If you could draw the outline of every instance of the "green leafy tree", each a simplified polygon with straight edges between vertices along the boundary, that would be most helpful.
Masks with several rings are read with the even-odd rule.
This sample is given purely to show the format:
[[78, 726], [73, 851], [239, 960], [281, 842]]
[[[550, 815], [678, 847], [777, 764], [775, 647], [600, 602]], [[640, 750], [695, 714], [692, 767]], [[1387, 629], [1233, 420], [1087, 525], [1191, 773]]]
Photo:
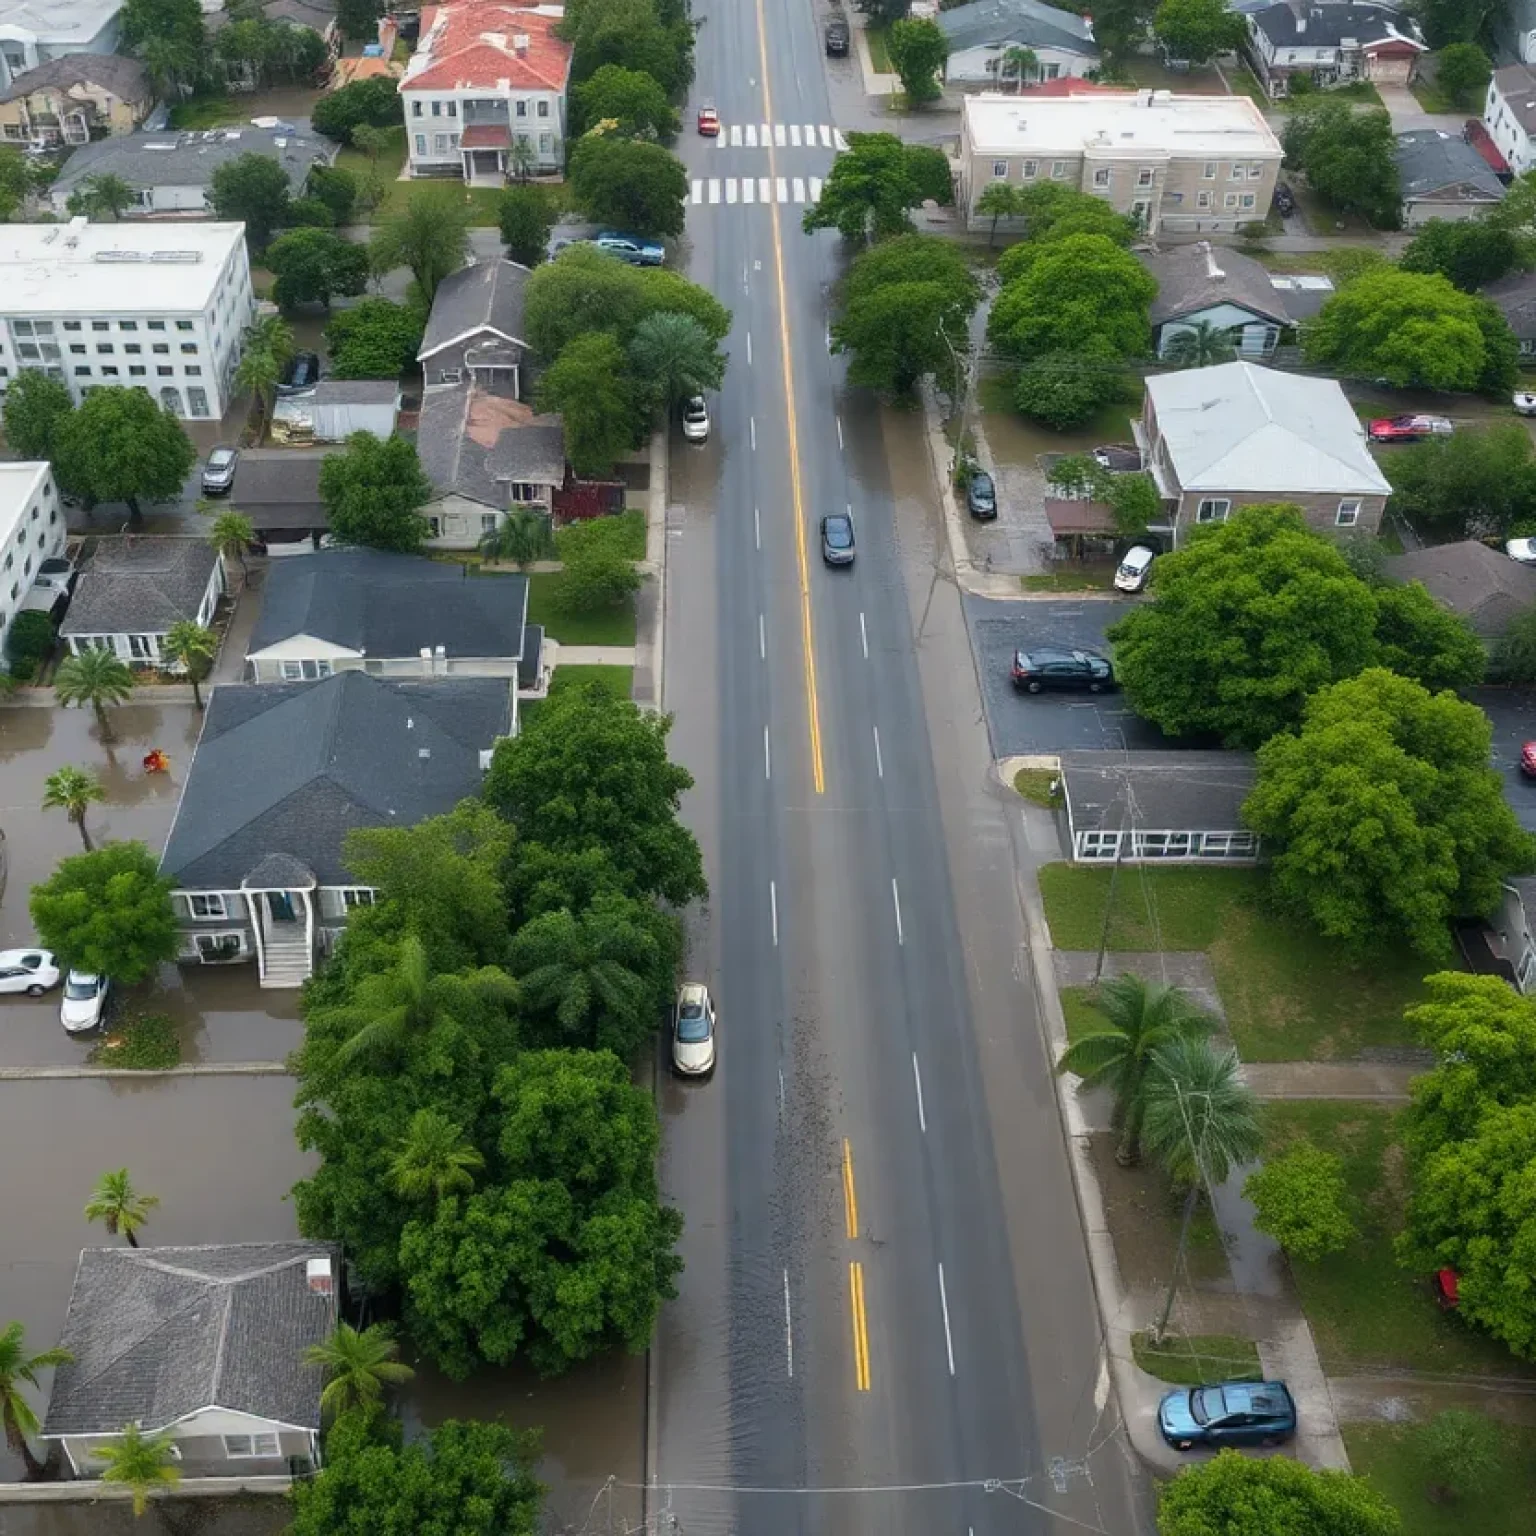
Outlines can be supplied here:
[[549, 518], [541, 512], [518, 510], [509, 513], [481, 538], [480, 549], [488, 560], [512, 563], [525, 572], [536, 562], [555, 558], [556, 549]]
[[1019, 245], [1010, 252], [1006, 281], [989, 315], [988, 334], [996, 348], [1023, 361], [1064, 353], [1091, 353], [1094, 342], [1101, 342], [1119, 358], [1146, 353], [1150, 335], [1149, 309], [1157, 290], [1156, 282], [1133, 256], [1102, 235], [1070, 235], [1062, 238]]
[[1027, 363], [1018, 374], [1012, 399], [1020, 413], [1061, 432], [1082, 427], [1105, 405], [1124, 396], [1127, 380], [1124, 359], [1116, 354], [1112, 344], [1102, 337], [1089, 338], [1079, 350], [1047, 352]]
[[418, 300], [428, 310], [440, 281], [465, 264], [469, 253], [468, 216], [465, 203], [448, 188], [426, 187], [411, 193], [404, 208], [375, 227], [369, 248], [374, 270], [381, 275], [402, 266], [409, 269], [414, 280]]
[[1271, 890], [1282, 905], [1312, 921], [1325, 935], [1359, 947], [1404, 939], [1428, 959], [1442, 959], [1450, 952], [1449, 919], [1485, 915], [1497, 907], [1503, 878], [1531, 864], [1533, 847], [1504, 798], [1501, 780], [1488, 762], [1492, 727], [1480, 708], [1375, 667], [1353, 678], [1322, 688], [1307, 703], [1299, 733], [1277, 736], [1260, 747], [1258, 781], [1244, 807], [1244, 818], [1266, 841], [1272, 856]]
[[264, 262], [274, 275], [273, 300], [286, 310], [307, 303], [320, 303], [328, 309], [333, 296], [360, 296], [367, 287], [370, 272], [368, 250], [325, 229], [303, 228], [289, 231], [275, 239], [267, 249]]
[[422, 1109], [413, 1116], [388, 1168], [391, 1186], [403, 1198], [413, 1202], [436, 1201], [449, 1194], [466, 1193], [474, 1188], [475, 1176], [484, 1166], [484, 1156], [467, 1141], [461, 1128], [436, 1109]]
[[1487, 1415], [1465, 1409], [1453, 1408], [1444, 1410], [1415, 1430], [1413, 1437], [1419, 1450], [1421, 1465], [1432, 1472], [1425, 1493], [1435, 1504], [1466, 1499], [1482, 1494], [1496, 1478], [1503, 1460], [1498, 1427]]
[[129, 1422], [115, 1439], [97, 1444], [92, 1453], [94, 1460], [100, 1463], [99, 1476], [103, 1482], [128, 1487], [135, 1517], [142, 1517], [154, 1495], [168, 1493], [179, 1485], [181, 1478], [175, 1437], [169, 1433], [146, 1434], [137, 1422]]
[[61, 427], [74, 412], [74, 402], [67, 385], [37, 369], [21, 369], [3, 395], [3, 418], [6, 440], [11, 450], [22, 460], [54, 462], [57, 458]]
[[323, 204], [329, 211], [336, 226], [343, 226], [350, 222], [358, 200], [359, 189], [357, 180], [353, 173], [342, 167], [319, 165], [311, 170], [308, 180], [309, 196]]
[[1256, 1096], [1242, 1081], [1236, 1050], [1216, 1050], [1208, 1039], [1185, 1033], [1164, 1042], [1154, 1051], [1144, 1090], [1143, 1145], [1178, 1185], [1214, 1187], [1226, 1181], [1234, 1167], [1256, 1159], [1264, 1143]]
[[1516, 526], [1536, 518], [1536, 456], [1529, 433], [1517, 423], [1460, 429], [1452, 436], [1409, 445], [1384, 463], [1392, 484], [1394, 506], [1418, 523], [1432, 527], [1437, 535], [1446, 539], [1508, 536]]
[[1536, 684], [1536, 607], [1530, 607], [1512, 621], [1494, 646], [1488, 668], [1490, 680], [1508, 684]]
[[199, 686], [211, 669], [218, 650], [218, 638], [213, 631], [191, 620], [179, 620], [172, 624], [161, 643], [161, 656], [184, 671], [193, 688], [195, 706], [200, 710], [204, 707]]
[[403, 125], [403, 111], [397, 81], [387, 76], [378, 76], [353, 82], [322, 96], [315, 104], [311, 113], [311, 121], [316, 131], [338, 142], [358, 145], [354, 136], [360, 125], [382, 130]]
[[570, 81], [577, 86], [595, 76], [605, 65], [617, 65], [652, 76], [671, 99], [677, 97], [693, 79], [693, 29], [681, 7], [662, 8], [651, 0], [581, 0], [581, 4], [568, 7], [562, 31], [574, 45]]
[[1111, 630], [1117, 674], [1134, 708], [1172, 736], [1214, 734], [1233, 744], [1254, 747], [1299, 723], [1306, 701], [1316, 690], [1367, 667], [1374, 655], [1376, 607], [1371, 591], [1355, 577], [1335, 546], [1306, 527], [1297, 508], [1286, 506], [1249, 506], [1238, 509], [1225, 524], [1195, 533], [1186, 547], [1158, 561], [1157, 602], [1140, 606]]
[[1020, 45], [1013, 45], [1005, 48], [999, 62], [999, 79], [1013, 79], [1015, 95], [1021, 91], [1026, 80], [1038, 73], [1039, 65], [1038, 54], [1031, 48]]
[[124, 703], [133, 695], [132, 671], [112, 651], [93, 647], [65, 657], [60, 664], [55, 677], [55, 695], [61, 706], [91, 707], [96, 715], [99, 735], [105, 743], [115, 740], [105, 708]]
[[1350, 102], [1322, 96], [1291, 112], [1283, 134], [1286, 165], [1301, 171], [1316, 194], [1339, 212], [1359, 214], [1380, 229], [1396, 229], [1401, 217], [1400, 180], [1395, 158], [1396, 142], [1389, 115], [1383, 109], [1355, 110]]
[[1487, 53], [1473, 41], [1451, 43], [1439, 51], [1436, 61], [1436, 82], [1449, 97], [1458, 110], [1481, 108], [1492, 73], [1492, 66]]
[[428, 525], [419, 510], [433, 495], [432, 485], [422, 470], [415, 444], [397, 434], [383, 439], [363, 430], [348, 437], [344, 451], [327, 455], [322, 462], [319, 489], [326, 506], [331, 534], [342, 542], [404, 553], [416, 552], [426, 535]]
[[661, 84], [642, 70], [626, 68], [618, 64], [607, 64], [598, 69], [572, 92], [578, 130], [586, 130], [604, 122], [611, 122], [625, 135], [669, 141], [680, 131], [679, 115]]
[[0, 145], [0, 223], [10, 222], [24, 203], [31, 184], [28, 165], [20, 150], [10, 145]]
[[631, 600], [641, 585], [641, 578], [633, 562], [620, 551], [594, 546], [569, 555], [563, 563], [564, 568], [554, 594], [555, 604], [559, 612], [570, 615], [586, 614], [619, 607]]
[[1101, 985], [1096, 1001], [1107, 1025], [1071, 1043], [1058, 1062], [1058, 1072], [1078, 1076], [1084, 1089], [1106, 1086], [1114, 1094], [1116, 1119], [1120, 1132], [1116, 1160], [1126, 1167], [1139, 1161], [1147, 1085], [1158, 1049], [1179, 1036], [1203, 1036], [1213, 1030], [1215, 1021], [1178, 988], [1151, 983], [1128, 973]]
[[261, 154], [248, 153], [215, 168], [210, 180], [208, 198], [215, 215], [220, 220], [245, 222], [247, 238], [255, 251], [264, 249], [275, 231], [287, 221], [290, 197], [287, 173], [277, 161]]
[[567, 456], [579, 476], [600, 477], [609, 474], [617, 458], [637, 445], [643, 432], [644, 413], [628, 371], [622, 346], [610, 333], [594, 332], [571, 340], [537, 382], [536, 397], [539, 411], [558, 413], [563, 417]]
[[226, 559], [234, 557], [239, 565], [243, 581], [247, 573], [244, 554], [255, 543], [255, 532], [250, 517], [236, 510], [230, 509], [216, 514], [208, 535], [209, 541], [220, 555]]
[[680, 795], [694, 784], [690, 774], [666, 755], [671, 718], [650, 715], [600, 689], [570, 688], [552, 693], [518, 737], [498, 743], [485, 784], [486, 799], [524, 833], [519, 859], [536, 858], [535, 850], [577, 855], [598, 852], [611, 863], [621, 889], [638, 897], [658, 897], [678, 907], [707, 893], [698, 843], [678, 818]]
[[546, 260], [549, 236], [558, 216], [555, 204], [540, 186], [514, 186], [506, 189], [501, 196], [498, 221], [501, 235], [509, 258], [531, 269]]
[[642, 383], [647, 394], [669, 411], [688, 397], [721, 388], [727, 359], [697, 319], [688, 314], [660, 313], [647, 316], [636, 328], [627, 350], [631, 376]]
[[134, 519], [141, 518], [141, 499], [169, 500], [178, 496], [198, 454], [177, 417], [142, 389], [107, 386], [94, 389], [70, 415], [59, 420], [55, 443], [61, 481], [93, 503], [126, 502]]
[[1491, 44], [1496, 41], [1495, 33], [1508, 14], [1507, 0], [1420, 0], [1413, 10], [1424, 29], [1426, 38], [1433, 48], [1443, 48], [1454, 43], [1479, 40]]
[[248, 326], [242, 336], [242, 353], [234, 377], [237, 388], [253, 393], [260, 403], [264, 418], [270, 420], [275, 400], [275, 393], [285, 365], [293, 355], [294, 343], [291, 329], [279, 316], [269, 315]]
[[683, 231], [690, 180], [680, 160], [660, 144], [600, 134], [587, 134], [577, 144], [568, 161], [570, 185], [577, 204], [593, 220], [653, 236], [677, 236]]
[[1233, 360], [1237, 355], [1229, 331], [1205, 319], [1180, 328], [1164, 342], [1162, 359], [1172, 366], [1182, 368], [1211, 366]]
[[53, 652], [57, 641], [56, 627], [48, 613], [33, 609], [24, 609], [15, 615], [5, 639], [5, 654], [10, 670], [9, 676], [17, 682], [31, 681]]
[[898, 20], [889, 29], [887, 44], [889, 55], [902, 84], [908, 106], [918, 106], [939, 99], [942, 94], [940, 79], [949, 53], [948, 38], [936, 22], [928, 18]]
[[179, 940], [170, 896], [171, 882], [159, 876], [156, 859], [141, 842], [115, 843], [62, 860], [48, 879], [33, 886], [28, 905], [41, 942], [72, 968], [109, 977], [121, 985], [132, 985], [153, 973], [160, 963], [174, 958]]
[[1459, 290], [1472, 294], [1490, 282], [1528, 264], [1523, 241], [1509, 227], [1494, 221], [1433, 219], [1419, 227], [1398, 263], [1403, 271], [1444, 275]]
[[934, 184], [931, 147], [905, 145], [896, 135], [887, 133], [849, 133], [848, 150], [837, 157], [823, 187], [822, 196], [803, 216], [802, 227], [806, 233], [834, 227], [848, 240], [862, 240], [871, 235], [877, 240], [910, 230], [908, 211], [928, 198], [947, 203], [951, 200], [946, 170], [942, 189]]
[[40, 1422], [23, 1390], [24, 1386], [38, 1389], [38, 1374], [71, 1362], [74, 1358], [70, 1351], [59, 1347], [30, 1354], [25, 1341], [23, 1324], [12, 1320], [0, 1333], [0, 1418], [8, 1446], [25, 1463], [27, 1478], [34, 1481], [44, 1477], [45, 1467], [32, 1451], [29, 1439], [40, 1431]]
[[1212, 1461], [1186, 1468], [1158, 1490], [1158, 1536], [1251, 1536], [1258, 1530], [1269, 1536], [1402, 1536], [1401, 1518], [1368, 1478], [1338, 1471], [1316, 1471], [1291, 1457], [1251, 1458], [1233, 1450], [1221, 1450]]
[[991, 219], [988, 243], [990, 247], [994, 242], [998, 224], [1001, 219], [1015, 217], [1020, 211], [1016, 187], [1005, 181], [994, 181], [983, 190], [976, 202], [976, 212]]
[[199, 0], [124, 0], [119, 17], [122, 40], [128, 47], [136, 49], [151, 37], [170, 37], [197, 46], [203, 41], [204, 24]]
[[1311, 1263], [1345, 1248], [1356, 1233], [1349, 1213], [1342, 1161], [1337, 1155], [1302, 1140], [1270, 1159], [1244, 1182], [1243, 1195], [1255, 1208], [1254, 1226], [1272, 1237], [1290, 1257]]
[[45, 781], [42, 809], [63, 809], [71, 823], [77, 827], [85, 852], [93, 852], [93, 845], [84, 821], [89, 805], [105, 801], [105, 792], [97, 775], [90, 770], [64, 765], [49, 775]]
[[320, 1398], [321, 1412], [328, 1420], [354, 1409], [367, 1409], [381, 1402], [385, 1386], [405, 1384], [415, 1376], [413, 1368], [398, 1360], [399, 1347], [390, 1324], [380, 1322], [359, 1330], [341, 1321], [327, 1340], [304, 1349], [304, 1364], [322, 1368], [328, 1377]]
[[1216, 55], [1238, 50], [1248, 35], [1243, 17], [1229, 9], [1224, 0], [1161, 0], [1152, 18], [1152, 29], [1165, 57], [1200, 65], [1208, 64]]
[[139, 1247], [136, 1231], [147, 1223], [151, 1213], [160, 1203], [157, 1196], [142, 1194], [133, 1187], [126, 1167], [101, 1176], [85, 1208], [85, 1217], [89, 1221], [102, 1223], [109, 1235], [123, 1236], [131, 1247]]
[[82, 214], [91, 218], [109, 218], [116, 222], [123, 213], [137, 204], [137, 195], [133, 187], [119, 176], [109, 173], [102, 173], [85, 178], [67, 200], [67, 210], [72, 216]]
[[[1062, 183], [1046, 181], [1013, 188], [1018, 215], [1024, 219], [1026, 243], [1039, 243], [1078, 234], [1101, 234], [1117, 245], [1128, 248], [1140, 234], [1139, 224], [1133, 216], [1117, 213], [1108, 202]], [[1014, 256], [1011, 248], [999, 258], [999, 275], [1007, 282], [1034, 259], [1028, 255]]]
[[418, 308], [371, 296], [332, 315], [325, 328], [325, 339], [330, 358], [330, 375], [333, 379], [394, 378], [414, 362], [424, 331], [423, 315]]
[[1418, 581], [1402, 585], [1378, 587], [1374, 592], [1377, 611], [1374, 665], [1415, 680], [1431, 691], [1468, 686], [1481, 681], [1488, 656], [1481, 641], [1466, 619], [1440, 605]]

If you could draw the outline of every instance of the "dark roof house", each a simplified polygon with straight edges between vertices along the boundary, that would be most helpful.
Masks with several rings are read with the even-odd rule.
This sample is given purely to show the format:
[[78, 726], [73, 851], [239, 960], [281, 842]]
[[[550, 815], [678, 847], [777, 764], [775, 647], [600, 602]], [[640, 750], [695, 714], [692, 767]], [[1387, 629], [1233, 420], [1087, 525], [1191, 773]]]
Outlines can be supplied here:
[[1399, 173], [1405, 223], [1411, 227], [1432, 218], [1465, 218], [1498, 204], [1506, 193], [1503, 185], [1477, 150], [1459, 135], [1431, 128], [1397, 134], [1395, 158]]
[[1504, 317], [1520, 345], [1522, 353], [1536, 352], [1536, 273], [1524, 272], [1512, 274], [1489, 283], [1480, 290], [1480, 296], [1490, 301]]
[[1149, 311], [1155, 350], [1160, 354], [1176, 334], [1205, 322], [1230, 333], [1242, 356], [1268, 356], [1278, 339], [1278, 328], [1292, 323], [1285, 296], [1273, 286], [1269, 272], [1255, 260], [1227, 248], [1216, 249], [1204, 241], [1189, 246], [1174, 246], [1158, 253], [1142, 252], [1137, 256], [1159, 287]]
[[965, 55], [985, 53], [998, 54], [1012, 46], [1027, 47], [1039, 54], [1076, 55], [1090, 65], [1101, 57], [1090, 19], [1036, 0], [973, 0], [968, 4], [941, 11], [935, 19], [948, 42], [950, 57], [957, 66], [946, 71], [946, 78], [981, 78]]
[[424, 390], [417, 433], [418, 451], [422, 466], [439, 498], [457, 495], [493, 509], [504, 510], [511, 504], [511, 487], [517, 482], [555, 488], [565, 481], [564, 427], [559, 416], [539, 415], [516, 400], [482, 391], [477, 385], [466, 383]]
[[1474, 539], [1416, 550], [1386, 559], [1385, 574], [1400, 582], [1420, 581], [1444, 607], [1464, 617], [1481, 638], [1490, 642], [1501, 638], [1512, 621], [1536, 604], [1536, 569], [1520, 563]]
[[115, 649], [123, 660], [145, 664], [159, 661], [158, 642], [177, 621], [188, 620], [207, 625], [224, 588], [220, 556], [205, 539], [131, 535], [100, 537], [81, 570], [60, 633], [75, 653], [92, 646]]
[[520, 364], [527, 344], [524, 338], [524, 298], [529, 269], [505, 258], [469, 264], [448, 276], [438, 285], [418, 355], [427, 384], [456, 383], [465, 378], [516, 397], [520, 392]]
[[72, 53], [48, 59], [15, 78], [9, 86], [0, 91], [0, 103], [11, 101], [49, 87], [57, 87], [65, 90], [84, 85], [95, 86], [128, 102], [139, 102], [151, 97], [153, 92], [147, 67], [137, 59], [118, 54], [94, 54]]
[[228, 498], [230, 504], [249, 516], [258, 535], [286, 531], [321, 532], [328, 526], [328, 513], [319, 489], [320, 471], [328, 451], [303, 449], [242, 449], [236, 468], [234, 486]]

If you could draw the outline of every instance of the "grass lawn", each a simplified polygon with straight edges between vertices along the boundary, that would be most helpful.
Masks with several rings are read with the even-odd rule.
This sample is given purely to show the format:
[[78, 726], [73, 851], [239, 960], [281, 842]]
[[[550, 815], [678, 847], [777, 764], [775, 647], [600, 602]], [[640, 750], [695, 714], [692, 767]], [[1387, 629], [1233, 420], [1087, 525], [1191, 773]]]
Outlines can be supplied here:
[[1462, 1536], [1475, 1531], [1480, 1536], [1516, 1536], [1529, 1530], [1536, 1501], [1536, 1427], [1498, 1423], [1497, 1428], [1501, 1445], [1499, 1464], [1485, 1491], [1456, 1502], [1432, 1502], [1427, 1492], [1434, 1472], [1416, 1443], [1412, 1425], [1344, 1424], [1341, 1429], [1354, 1472], [1367, 1476], [1403, 1518], [1403, 1536]]
[[1359, 1233], [1342, 1253], [1315, 1263], [1292, 1263], [1292, 1269], [1325, 1371], [1336, 1376], [1389, 1367], [1447, 1373], [1532, 1376], [1501, 1343], [1468, 1328], [1437, 1306], [1426, 1278], [1404, 1271], [1395, 1261], [1392, 1242], [1401, 1227], [1407, 1192], [1406, 1162], [1397, 1135], [1400, 1111], [1379, 1104], [1317, 1101], [1269, 1102], [1262, 1107], [1268, 1148], [1272, 1153], [1304, 1138], [1341, 1156]]
[[1437, 80], [1429, 77], [1421, 72], [1410, 84], [1409, 89], [1425, 112], [1433, 114], [1453, 114], [1465, 116], [1469, 110], [1462, 107], [1447, 93], [1443, 90]]
[[1042, 768], [1023, 768], [1015, 774], [1013, 784], [1016, 791], [1022, 796], [1041, 806], [1051, 808], [1060, 802], [1051, 793], [1051, 786], [1059, 776], [1054, 770]]
[[[634, 668], [625, 666], [614, 666], [577, 664], [557, 666], [550, 683], [550, 693], [587, 684], [595, 684], [609, 691], [617, 698], [627, 699], [631, 696]], [[520, 715], [525, 726], [542, 706], [544, 700], [532, 700], [520, 705]]]
[[[249, 108], [223, 94], [197, 95], [171, 107], [169, 114], [169, 124], [172, 128], [185, 131], [208, 129], [221, 126], [244, 124], [247, 120]], [[404, 130], [402, 125], [402, 143]]]
[[550, 637], [568, 645], [631, 647], [636, 643], [636, 618], [632, 602], [613, 609], [578, 615], [567, 615], [556, 611], [555, 597], [561, 573], [531, 573], [527, 578], [529, 589], [528, 622], [543, 625]]
[[891, 74], [896, 73], [890, 57], [887, 42], [887, 28], [870, 26], [866, 28], [866, 39], [868, 44], [872, 67], [875, 72]]
[[1149, 1333], [1138, 1332], [1131, 1335], [1134, 1360], [1143, 1371], [1171, 1385], [1196, 1386], [1231, 1380], [1263, 1380], [1257, 1347], [1251, 1341], [1228, 1335], [1165, 1335], [1161, 1346], [1154, 1346]]
[[1068, 1044], [1072, 1044], [1085, 1035], [1102, 1032], [1108, 1028], [1108, 1021], [1096, 1004], [1096, 988], [1091, 985], [1061, 987], [1059, 994], [1063, 1011]]
[[[1139, 414], [1140, 405], [1115, 402], [1102, 406], [1088, 422], [1068, 433], [1058, 433], [1054, 429], [1028, 421], [1030, 429], [1052, 439], [1060, 439], [1060, 450], [1072, 451], [1072, 440], [1081, 440], [1089, 444], [1129, 442], [1131, 438], [1130, 421]], [[1021, 419], [1013, 398], [1017, 375], [1012, 369], [984, 375], [977, 385], [976, 398], [984, 412]]]
[[1090, 591], [1097, 592], [1102, 590], [1113, 573], [1113, 567], [1081, 568], [1058, 570], [1041, 574], [1024, 575], [1019, 578], [1021, 589], [1027, 592], [1049, 592], [1072, 593]]
[[[388, 129], [389, 143], [379, 156], [377, 170], [383, 184], [383, 195], [379, 204], [368, 216], [371, 222], [378, 222], [404, 209], [413, 193], [423, 186], [439, 186], [449, 188], [464, 199], [469, 209], [471, 226], [493, 226], [499, 222], [500, 187], [466, 187], [453, 178], [398, 180], [406, 160], [406, 130], [404, 124]], [[345, 145], [338, 153], [336, 164], [362, 179], [369, 171], [368, 156]]]
[[[1413, 1043], [1402, 1016], [1404, 1009], [1422, 999], [1424, 964], [1407, 952], [1379, 956], [1361, 964], [1304, 926], [1262, 910], [1265, 875], [1256, 869], [1122, 869], [1109, 928], [1108, 947], [1117, 950], [1202, 950], [1208, 953], [1233, 1040], [1245, 1062], [1347, 1058], [1362, 1047]], [[1098, 948], [1113, 871], [1056, 864], [1040, 870], [1040, 885], [1055, 945], [1066, 950]]]

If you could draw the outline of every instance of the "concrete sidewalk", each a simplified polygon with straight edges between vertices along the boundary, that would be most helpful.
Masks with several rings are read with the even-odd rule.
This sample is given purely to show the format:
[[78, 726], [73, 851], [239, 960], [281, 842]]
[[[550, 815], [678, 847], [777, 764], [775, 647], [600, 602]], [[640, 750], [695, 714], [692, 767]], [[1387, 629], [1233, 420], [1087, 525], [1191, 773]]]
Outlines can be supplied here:
[[575, 646], [558, 643], [555, 665], [582, 665], [633, 666], [637, 665], [638, 647], [596, 646]]

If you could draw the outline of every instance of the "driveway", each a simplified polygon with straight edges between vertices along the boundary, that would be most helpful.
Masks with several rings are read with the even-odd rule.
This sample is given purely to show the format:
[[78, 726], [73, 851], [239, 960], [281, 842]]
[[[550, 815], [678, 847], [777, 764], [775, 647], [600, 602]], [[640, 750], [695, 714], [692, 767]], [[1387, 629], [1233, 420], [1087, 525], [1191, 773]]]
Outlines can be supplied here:
[[1493, 726], [1492, 763], [1505, 779], [1506, 795], [1522, 826], [1536, 833], [1536, 784], [1523, 778], [1518, 769], [1520, 747], [1525, 741], [1536, 740], [1536, 688], [1500, 688], [1484, 687], [1465, 691], [1467, 697], [1484, 709]]
[[1436, 128], [1460, 138], [1467, 118], [1477, 114], [1434, 114], [1426, 112], [1408, 87], [1377, 81], [1376, 89], [1389, 115], [1394, 133], [1400, 134], [1406, 131]]

